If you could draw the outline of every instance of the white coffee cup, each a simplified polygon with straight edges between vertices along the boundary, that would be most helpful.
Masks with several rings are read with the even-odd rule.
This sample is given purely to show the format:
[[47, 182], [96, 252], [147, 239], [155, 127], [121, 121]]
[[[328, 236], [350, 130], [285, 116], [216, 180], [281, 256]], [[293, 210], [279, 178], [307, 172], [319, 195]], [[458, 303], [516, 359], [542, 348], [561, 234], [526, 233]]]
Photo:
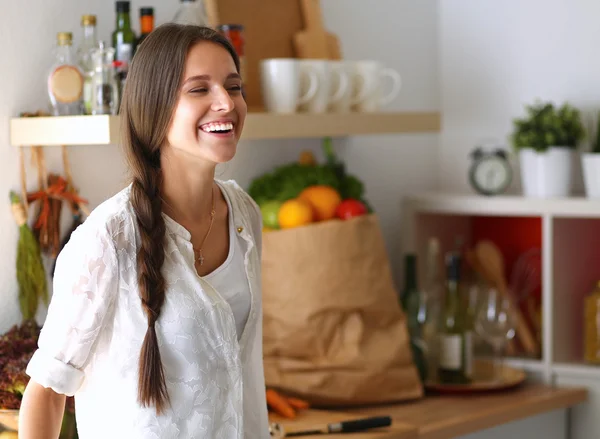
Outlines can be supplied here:
[[351, 111], [353, 96], [353, 88], [352, 84], [354, 75], [354, 62], [350, 61], [329, 61], [333, 74], [332, 75], [333, 87], [335, 88], [339, 87], [341, 82], [347, 79], [348, 83], [348, 87], [343, 87], [340, 94], [339, 99], [333, 99], [330, 101], [328, 111], [336, 113], [346, 113]]
[[306, 90], [310, 85], [307, 81], [309, 72], [314, 72], [317, 76], [318, 89], [315, 95], [299, 106], [299, 111], [303, 111], [311, 113], [323, 113], [327, 111], [331, 103], [339, 101], [350, 87], [350, 81], [348, 76], [341, 69], [334, 67], [330, 61], [324, 60], [316, 60], [305, 59], [300, 60], [301, 70], [307, 74], [301, 77], [301, 90]]
[[[395, 70], [391, 68], [386, 68], [381, 62], [375, 61], [358, 61], [354, 63], [354, 74], [353, 78], [354, 94], [352, 101], [352, 106], [353, 110], [361, 112], [375, 112], [395, 99], [401, 90], [402, 84], [402, 80], [400, 74]], [[384, 79], [389, 77], [392, 81], [392, 89], [386, 94], [384, 94]]]
[[[261, 77], [261, 87], [263, 98], [267, 111], [275, 113], [286, 114], [295, 113], [300, 105], [310, 100], [316, 95], [318, 88], [318, 81], [317, 74], [311, 70], [305, 69], [301, 71], [299, 60], [288, 58], [273, 58], [260, 61]], [[307, 85], [303, 93], [301, 93], [301, 82], [304, 78]]]

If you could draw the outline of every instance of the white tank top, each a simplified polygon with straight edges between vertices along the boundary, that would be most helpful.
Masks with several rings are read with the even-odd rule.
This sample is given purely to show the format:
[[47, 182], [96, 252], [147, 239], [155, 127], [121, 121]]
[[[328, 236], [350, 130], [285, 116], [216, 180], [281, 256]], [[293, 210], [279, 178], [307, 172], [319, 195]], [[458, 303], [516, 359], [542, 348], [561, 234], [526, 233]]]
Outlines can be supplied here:
[[224, 191], [223, 194], [228, 206], [229, 240], [229, 250], [228, 255], [224, 263], [207, 275], [203, 276], [204, 280], [208, 281], [231, 307], [235, 320], [238, 340], [240, 340], [250, 312], [251, 300], [248, 281], [246, 274], [244, 259], [245, 249], [246, 244], [241, 236], [235, 233], [235, 224], [232, 212], [233, 212], [230, 201]]

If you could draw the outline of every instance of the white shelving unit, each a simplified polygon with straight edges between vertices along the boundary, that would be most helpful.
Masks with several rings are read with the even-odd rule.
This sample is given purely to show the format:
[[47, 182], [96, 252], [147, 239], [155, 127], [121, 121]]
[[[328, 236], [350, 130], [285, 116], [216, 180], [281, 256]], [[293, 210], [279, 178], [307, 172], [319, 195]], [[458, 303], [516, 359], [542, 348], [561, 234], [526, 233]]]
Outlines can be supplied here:
[[510, 359], [506, 361], [531, 372], [541, 373], [546, 382], [554, 382], [557, 375], [579, 378], [600, 378], [600, 367], [585, 364], [583, 360], [583, 299], [600, 277], [600, 202], [583, 198], [548, 199], [534, 199], [511, 196], [490, 197], [436, 193], [426, 193], [406, 197], [403, 203], [404, 221], [403, 251], [414, 252], [422, 259], [426, 241], [431, 235], [439, 238], [443, 251], [452, 248], [456, 236], [461, 236], [467, 244], [471, 245], [472, 223], [478, 218], [485, 217], [510, 223], [510, 218], [538, 218], [541, 223], [542, 268], [542, 359]]

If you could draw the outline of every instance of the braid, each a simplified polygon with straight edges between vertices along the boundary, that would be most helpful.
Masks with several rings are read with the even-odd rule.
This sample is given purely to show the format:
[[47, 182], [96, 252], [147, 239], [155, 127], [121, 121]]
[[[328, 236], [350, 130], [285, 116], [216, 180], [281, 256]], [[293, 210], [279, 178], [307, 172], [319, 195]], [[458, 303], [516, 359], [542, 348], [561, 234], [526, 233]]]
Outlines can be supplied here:
[[169, 399], [158, 343], [155, 326], [165, 299], [165, 282], [161, 272], [165, 256], [163, 245], [165, 233], [165, 222], [161, 215], [162, 203], [159, 195], [160, 179], [160, 168], [147, 166], [144, 175], [134, 177], [132, 188], [132, 205], [136, 215], [141, 237], [141, 244], [137, 257], [139, 291], [143, 308], [148, 318], [148, 326], [140, 354], [139, 371], [138, 398], [142, 406], [146, 407], [154, 405], [158, 413], [162, 413]]

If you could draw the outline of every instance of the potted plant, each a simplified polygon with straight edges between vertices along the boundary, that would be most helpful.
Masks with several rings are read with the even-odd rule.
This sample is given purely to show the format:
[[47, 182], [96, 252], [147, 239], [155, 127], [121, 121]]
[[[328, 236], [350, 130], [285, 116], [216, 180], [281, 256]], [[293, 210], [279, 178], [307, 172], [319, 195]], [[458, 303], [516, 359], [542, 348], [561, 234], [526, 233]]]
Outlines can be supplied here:
[[[596, 199], [600, 198], [600, 111], [596, 118], [595, 136], [592, 138], [590, 151], [582, 154], [582, 165], [584, 182], [586, 194], [587, 197]], [[589, 132], [591, 133], [594, 131], [590, 129]]]
[[519, 154], [521, 175], [523, 191], [526, 196], [544, 198], [569, 196], [571, 191], [574, 156], [574, 152], [578, 145], [585, 135], [579, 110], [566, 103], [557, 109], [552, 102], [538, 102], [526, 106], [526, 117], [513, 120], [514, 130], [511, 140], [514, 148]]

